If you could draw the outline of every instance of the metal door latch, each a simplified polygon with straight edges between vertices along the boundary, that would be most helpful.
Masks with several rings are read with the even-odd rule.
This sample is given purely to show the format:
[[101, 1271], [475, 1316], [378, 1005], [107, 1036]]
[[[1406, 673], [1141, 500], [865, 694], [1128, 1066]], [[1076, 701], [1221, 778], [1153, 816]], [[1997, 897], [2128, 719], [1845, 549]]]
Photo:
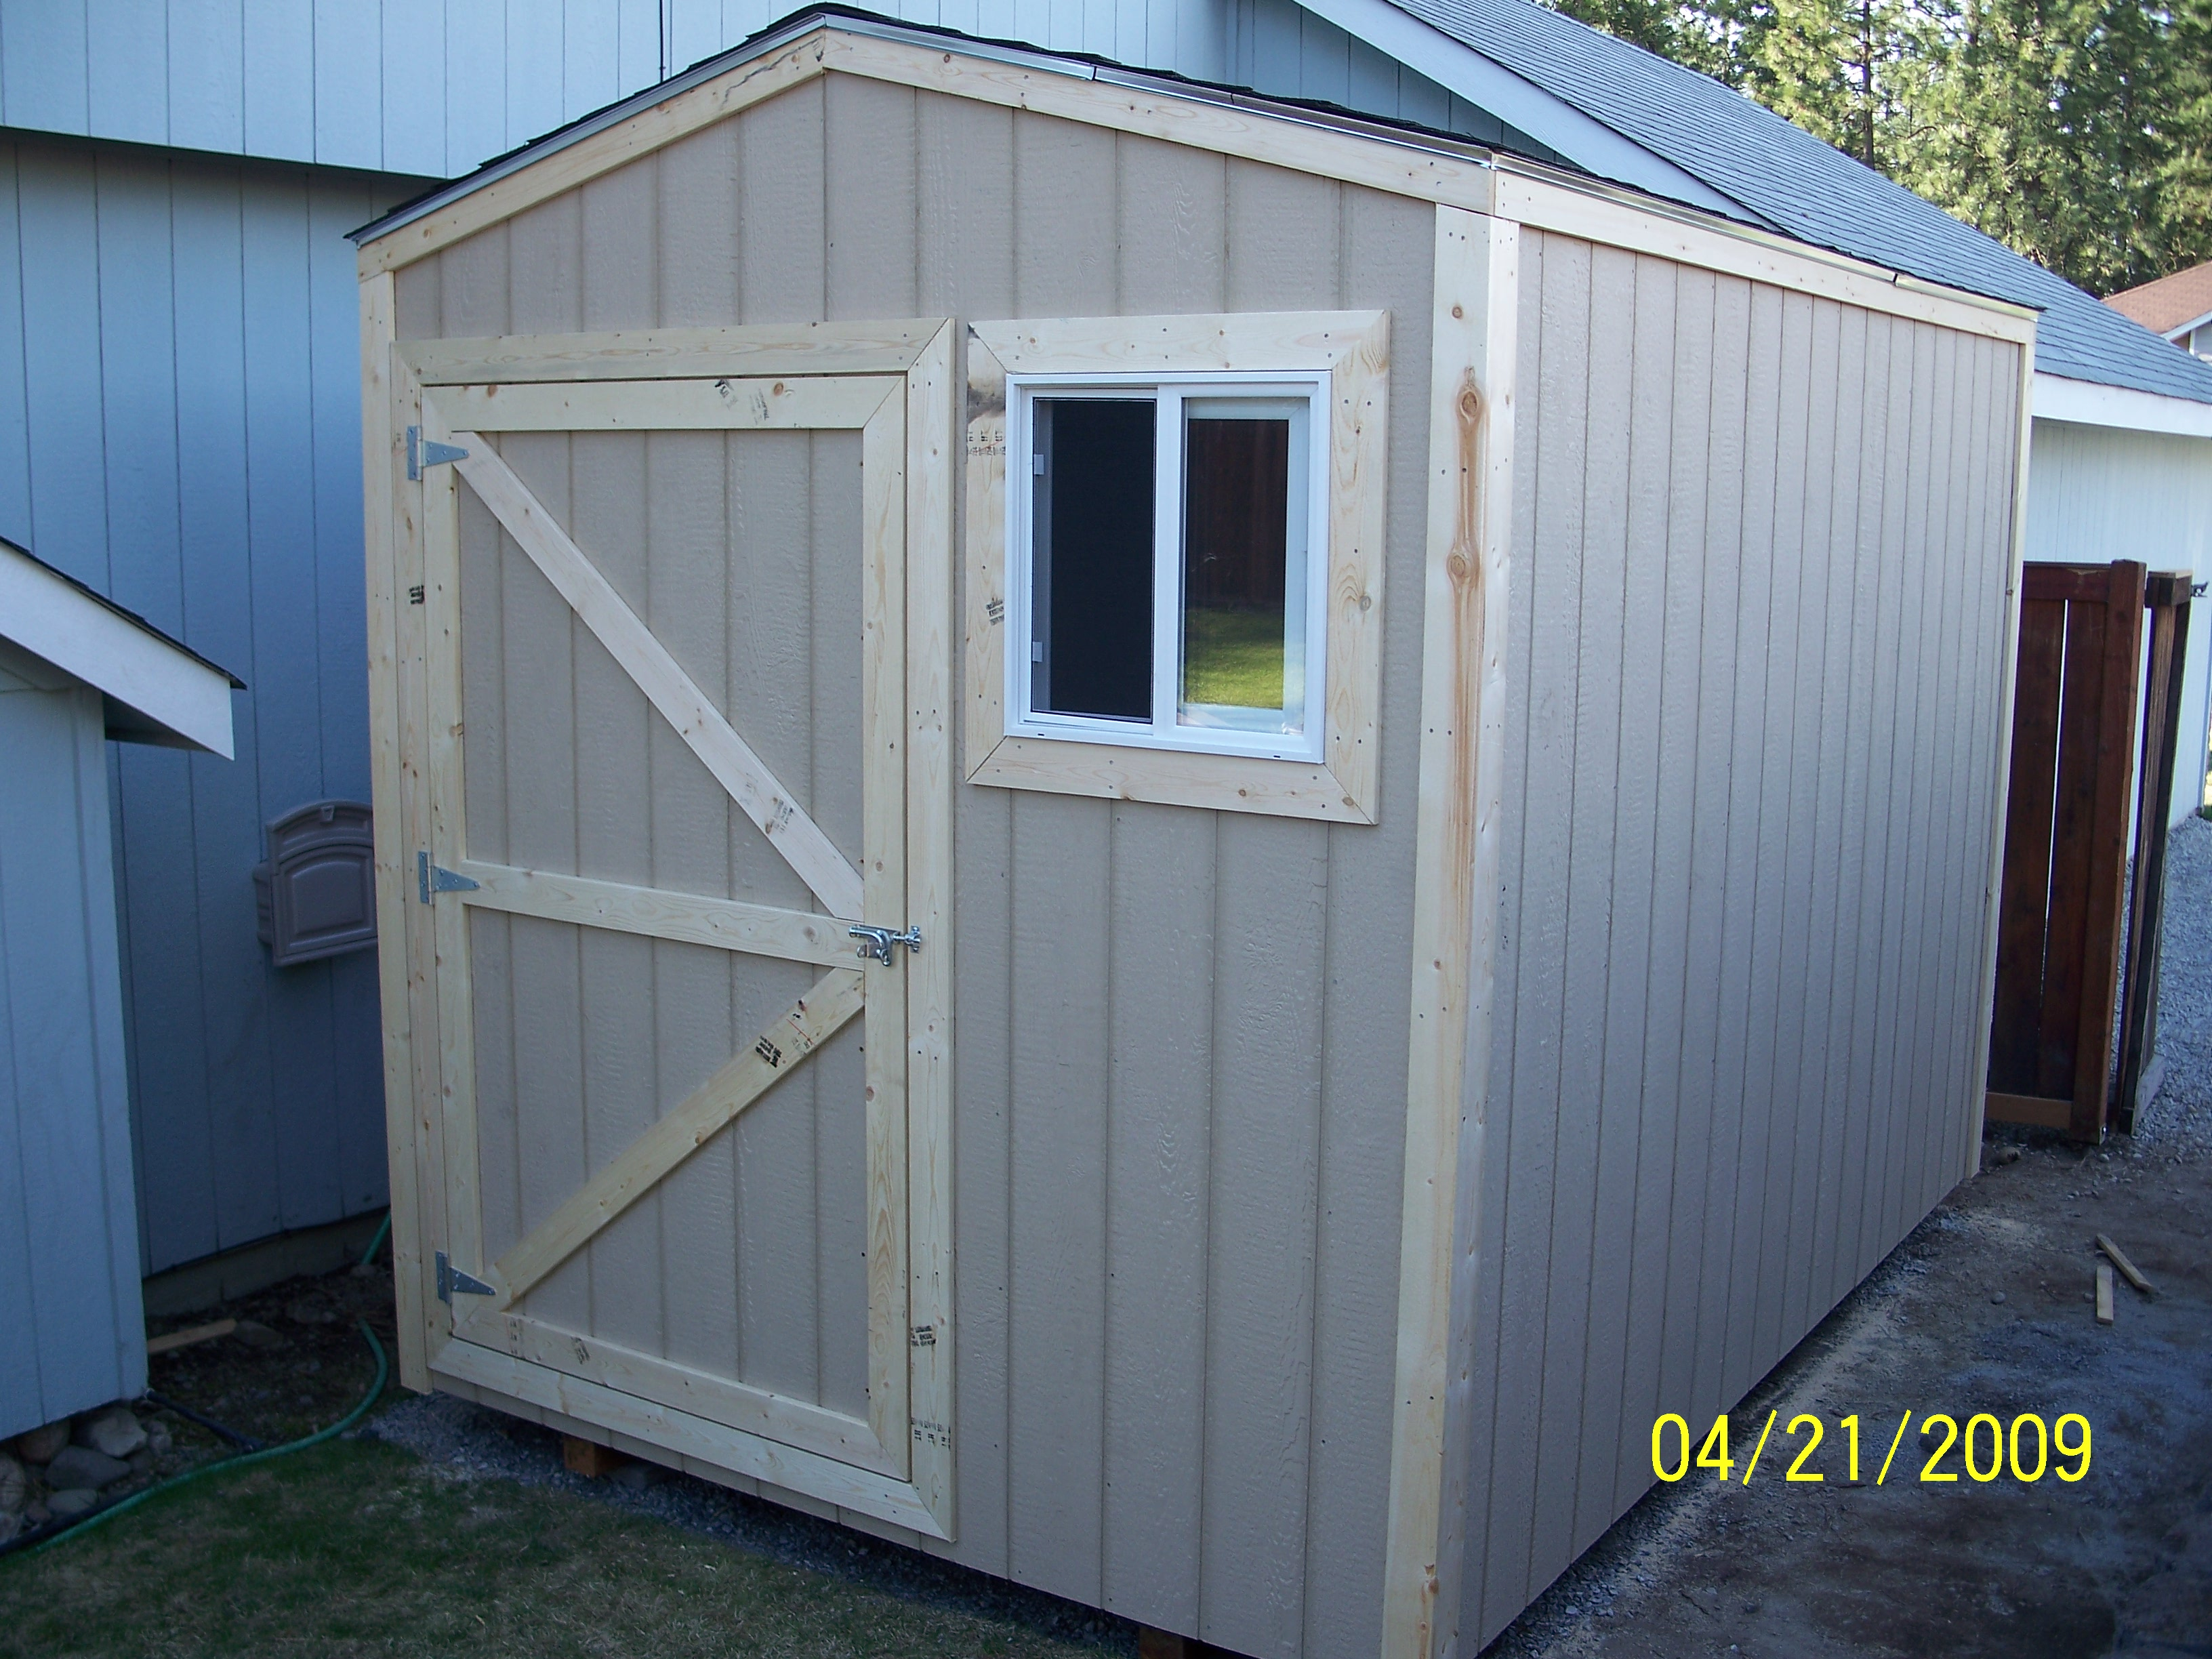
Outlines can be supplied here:
[[462, 1270], [453, 1267], [446, 1253], [439, 1250], [435, 1253], [436, 1292], [439, 1299], [451, 1305], [454, 1293], [484, 1296], [496, 1295], [494, 1286]]
[[848, 927], [848, 935], [862, 941], [855, 954], [864, 958], [871, 957], [886, 966], [893, 963], [892, 946], [902, 944], [911, 951], [919, 953], [924, 941], [918, 927], [910, 926], [905, 933], [896, 933], [885, 927], [864, 925], [854, 925]]
[[422, 438], [420, 427], [410, 425], [406, 429], [408, 476], [410, 481], [420, 481], [424, 469], [437, 465], [454, 463], [467, 457], [468, 452], [465, 447]]

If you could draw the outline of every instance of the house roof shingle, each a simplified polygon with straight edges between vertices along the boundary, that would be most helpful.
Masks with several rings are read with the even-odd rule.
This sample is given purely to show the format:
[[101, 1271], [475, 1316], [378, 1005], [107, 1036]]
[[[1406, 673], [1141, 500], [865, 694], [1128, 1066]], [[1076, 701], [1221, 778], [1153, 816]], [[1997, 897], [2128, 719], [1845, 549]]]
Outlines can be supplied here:
[[2151, 331], [2163, 336], [2212, 313], [2212, 260], [2194, 267], [2107, 297], [2106, 303]]
[[1391, 0], [1402, 9], [1645, 147], [1793, 237], [1929, 280], [2041, 308], [2036, 367], [2053, 375], [2212, 404], [2212, 364], [2190, 356], [2113, 308], [1721, 83], [1528, 0]]

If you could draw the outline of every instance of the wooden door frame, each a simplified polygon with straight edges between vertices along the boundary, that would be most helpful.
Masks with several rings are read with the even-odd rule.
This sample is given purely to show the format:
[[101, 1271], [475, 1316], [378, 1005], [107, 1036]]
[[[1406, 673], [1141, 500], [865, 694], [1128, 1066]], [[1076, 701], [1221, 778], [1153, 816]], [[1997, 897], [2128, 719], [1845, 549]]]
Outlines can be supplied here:
[[[362, 283], [368, 550], [381, 981], [402, 1382], [420, 1390], [446, 1381], [597, 1427], [699, 1468], [763, 1482], [939, 1538], [952, 1537], [953, 1262], [951, 1160], [951, 841], [952, 330], [943, 319], [396, 343], [391, 276]], [[408, 479], [407, 428], [434, 436], [441, 412], [495, 428], [809, 425], [778, 414], [782, 377], [880, 379], [902, 433], [872, 471], [902, 475], [863, 509], [878, 519], [902, 508], [906, 566], [904, 626], [880, 644], [903, 671], [887, 677], [877, 715], [903, 739], [904, 893], [867, 896], [923, 921], [927, 945], [878, 981], [904, 1024], [906, 1108], [870, 1113], [871, 1235], [893, 1243], [870, 1254], [870, 1418], [900, 1424], [896, 1455], [836, 1455], [834, 1423], [817, 1423], [809, 1445], [770, 1438], [683, 1410], [684, 1391], [619, 1370], [587, 1378], [532, 1364], [526, 1323], [500, 1311], [477, 1315], [457, 1342], [451, 1310], [435, 1296], [433, 1252], [468, 1229], [471, 1153], [443, 1133], [448, 1078], [468, 1079], [469, 1028], [452, 989], [467, 969], [464, 906], [417, 903], [415, 854], [459, 842], [459, 732], [430, 719], [437, 663], [458, 663], [453, 605], [428, 600], [457, 574], [434, 563], [431, 546], [453, 544], [440, 517], [455, 511], [451, 466]], [[469, 866], [491, 908], [581, 917], [634, 931], [687, 930], [701, 942], [726, 945], [775, 921], [739, 903], [702, 903], [677, 918], [641, 915], [629, 890]], [[467, 386], [532, 387], [495, 419]], [[823, 936], [795, 952], [830, 966], [844, 941]], [[759, 417], [731, 422], [730, 398], [758, 395]], [[783, 1429], [804, 1431], [809, 1409], [785, 1404]]]

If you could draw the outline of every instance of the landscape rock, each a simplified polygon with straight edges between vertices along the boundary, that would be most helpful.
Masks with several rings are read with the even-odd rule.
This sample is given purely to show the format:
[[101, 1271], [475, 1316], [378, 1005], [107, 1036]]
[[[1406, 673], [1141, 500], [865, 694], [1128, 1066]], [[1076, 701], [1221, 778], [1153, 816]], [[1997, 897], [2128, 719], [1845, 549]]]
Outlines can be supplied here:
[[112, 1458], [125, 1459], [148, 1445], [148, 1433], [128, 1407], [118, 1404], [86, 1418], [77, 1425], [74, 1437], [77, 1445], [90, 1447]]
[[21, 1528], [23, 1522], [20, 1516], [11, 1513], [0, 1513], [0, 1546], [4, 1546], [14, 1540]]
[[157, 1456], [165, 1455], [173, 1449], [173, 1437], [167, 1425], [157, 1420], [147, 1426], [149, 1449]]
[[88, 1447], [71, 1445], [57, 1453], [46, 1467], [45, 1477], [47, 1485], [58, 1496], [70, 1491], [94, 1491], [131, 1474], [128, 1463]]
[[37, 1429], [26, 1431], [17, 1437], [16, 1445], [22, 1460], [27, 1463], [36, 1465], [47, 1462], [69, 1443], [72, 1426], [66, 1419]]
[[32, 1501], [24, 1511], [23, 1522], [27, 1528], [42, 1526], [51, 1518], [51, 1513], [46, 1502], [43, 1499]]
[[28, 1483], [25, 1469], [14, 1458], [0, 1454], [0, 1516], [15, 1516], [21, 1510], [28, 1498]]
[[325, 1326], [338, 1322], [339, 1316], [308, 1299], [301, 1298], [290, 1303], [286, 1309], [287, 1317], [295, 1323], [308, 1326]]
[[66, 1520], [82, 1515], [97, 1505], [99, 1499], [96, 1491], [80, 1488], [72, 1488], [55, 1492], [47, 1502], [52, 1518]]
[[612, 1473], [610, 1478], [614, 1483], [633, 1491], [643, 1491], [671, 1478], [672, 1472], [662, 1466], [645, 1460], [636, 1460], [624, 1464]]
[[233, 1335], [248, 1347], [258, 1350], [272, 1349], [286, 1346], [286, 1339], [272, 1328], [252, 1320], [239, 1320]]

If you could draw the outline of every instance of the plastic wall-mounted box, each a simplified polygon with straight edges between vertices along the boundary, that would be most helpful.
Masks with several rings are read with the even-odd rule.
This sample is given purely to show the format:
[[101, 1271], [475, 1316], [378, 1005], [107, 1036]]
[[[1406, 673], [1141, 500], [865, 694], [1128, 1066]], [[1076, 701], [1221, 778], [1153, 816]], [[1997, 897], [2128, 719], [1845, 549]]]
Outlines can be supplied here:
[[372, 947], [376, 939], [371, 809], [362, 803], [337, 800], [308, 804], [269, 825], [268, 860], [253, 869], [260, 936], [278, 967], [297, 965]]

